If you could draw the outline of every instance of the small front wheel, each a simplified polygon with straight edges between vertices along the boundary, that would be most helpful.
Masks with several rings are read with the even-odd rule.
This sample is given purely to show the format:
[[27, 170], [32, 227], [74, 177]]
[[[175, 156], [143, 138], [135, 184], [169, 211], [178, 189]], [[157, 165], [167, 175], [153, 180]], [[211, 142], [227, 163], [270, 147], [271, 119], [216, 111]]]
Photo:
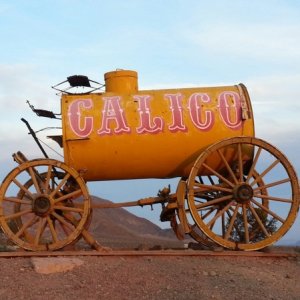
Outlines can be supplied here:
[[7, 237], [20, 247], [29, 250], [35, 251], [58, 250], [70, 244], [78, 239], [89, 220], [91, 203], [88, 191], [85, 182], [77, 172], [63, 163], [52, 159], [41, 159], [24, 162], [14, 169], [7, 175], [2, 184], [0, 190], [0, 222], [3, 230]]

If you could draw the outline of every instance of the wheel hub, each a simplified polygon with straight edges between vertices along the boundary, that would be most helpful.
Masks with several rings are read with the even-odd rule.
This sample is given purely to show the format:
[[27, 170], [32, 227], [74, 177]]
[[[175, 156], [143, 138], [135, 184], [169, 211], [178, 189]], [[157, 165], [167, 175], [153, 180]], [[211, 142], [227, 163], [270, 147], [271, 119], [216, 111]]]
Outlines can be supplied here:
[[51, 203], [49, 199], [46, 195], [41, 195], [37, 197], [36, 197], [33, 202], [32, 207], [33, 205], [33, 212], [40, 216], [44, 216], [47, 215], [51, 208]]
[[251, 186], [245, 183], [237, 185], [234, 189], [234, 199], [239, 203], [244, 203], [249, 201], [252, 199], [254, 192], [253, 194], [253, 190]]

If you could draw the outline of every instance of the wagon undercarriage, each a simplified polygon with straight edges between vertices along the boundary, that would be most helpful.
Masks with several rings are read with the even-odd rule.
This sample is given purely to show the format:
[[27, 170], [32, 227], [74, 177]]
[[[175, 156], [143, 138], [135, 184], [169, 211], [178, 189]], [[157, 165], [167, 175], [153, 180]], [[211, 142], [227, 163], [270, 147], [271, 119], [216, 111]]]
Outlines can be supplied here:
[[[161, 189], [157, 196], [124, 203], [93, 205], [85, 183], [80, 174], [63, 163], [52, 159], [40, 159], [28, 161], [22, 153], [14, 154], [14, 159], [19, 164], [4, 180], [0, 190], [1, 212], [1, 226], [7, 237], [22, 248], [35, 251], [58, 250], [77, 241], [82, 237], [94, 248], [104, 250], [87, 231], [91, 220], [91, 210], [119, 207], [154, 205], [158, 204], [162, 205], [161, 221], [169, 221], [177, 237], [182, 240], [187, 233], [195, 240], [209, 248], [217, 246], [235, 250], [256, 250], [271, 245], [282, 237], [292, 225], [296, 217], [299, 206], [299, 189], [296, 174], [286, 157], [270, 144], [252, 137], [238, 137], [220, 141], [209, 147], [199, 155], [191, 170], [189, 177], [180, 179], [176, 193], [171, 194], [168, 188]], [[217, 156], [219, 161], [218, 171], [212, 167]], [[249, 145], [253, 151], [249, 151]]]

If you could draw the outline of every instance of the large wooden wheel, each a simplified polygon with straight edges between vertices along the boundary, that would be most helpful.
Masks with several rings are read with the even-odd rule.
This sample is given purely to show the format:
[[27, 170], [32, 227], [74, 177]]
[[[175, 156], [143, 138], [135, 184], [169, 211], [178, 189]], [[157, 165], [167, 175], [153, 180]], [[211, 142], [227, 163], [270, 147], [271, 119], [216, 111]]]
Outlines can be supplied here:
[[[278, 149], [262, 140], [250, 137], [238, 137], [221, 141], [209, 147], [201, 153], [194, 165], [188, 178], [187, 189], [188, 206], [195, 223], [199, 228], [209, 239], [226, 248], [240, 250], [257, 250], [272, 244], [281, 238], [288, 230], [295, 220], [299, 206], [299, 188], [296, 173], [287, 159]], [[202, 180], [210, 177], [214, 180]]]
[[89, 222], [90, 214], [90, 199], [87, 188], [84, 181], [77, 172], [66, 165], [55, 160], [46, 159], [24, 162], [10, 172], [4, 180], [0, 189], [0, 221], [2, 229], [9, 239], [24, 249], [36, 251], [51, 250], [57, 250], [77, 240]]
[[[195, 222], [191, 214], [191, 211], [188, 205], [187, 188], [186, 189], [187, 183], [186, 179], [182, 178], [178, 183], [177, 192], [177, 203], [178, 201], [177, 217], [179, 221], [177, 227], [181, 226], [185, 231], [187, 233], [197, 242], [208, 248], [214, 248], [218, 246], [217, 244], [207, 237]], [[215, 176], [208, 175], [206, 176], [198, 176], [197, 183], [203, 184], [208, 183], [214, 186], [218, 185]], [[258, 175], [256, 171], [254, 170], [252, 175], [253, 179], [257, 181], [257, 186], [261, 187], [261, 191], [262, 195], [267, 195], [267, 191], [264, 187], [265, 185], [262, 178]], [[206, 197], [207, 200], [216, 198], [221, 196], [222, 192], [211, 189], [204, 193], [203, 193], [202, 197]], [[262, 203], [266, 208], [269, 204], [267, 197], [263, 197]]]

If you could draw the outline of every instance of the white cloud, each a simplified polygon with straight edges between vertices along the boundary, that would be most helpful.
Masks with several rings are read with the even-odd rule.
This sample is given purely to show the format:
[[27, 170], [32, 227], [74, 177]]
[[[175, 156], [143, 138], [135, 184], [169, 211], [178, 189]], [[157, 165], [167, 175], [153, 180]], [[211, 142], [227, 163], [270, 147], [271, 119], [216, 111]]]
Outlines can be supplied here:
[[300, 120], [299, 116], [300, 106], [300, 91], [298, 88], [300, 80], [300, 76], [291, 74], [287, 75], [283, 74], [283, 75], [253, 78], [248, 80], [247, 84], [254, 111], [255, 120], [259, 124], [263, 124], [264, 128], [260, 129], [260, 130], [264, 131], [270, 135], [277, 135], [291, 132], [295, 133], [300, 131]]
[[280, 105], [281, 104], [285, 105], [285, 107], [287, 102], [293, 107], [300, 107], [300, 90], [299, 88], [300, 76], [298, 72], [290, 72], [286, 74], [281, 74], [265, 76], [258, 76], [254, 78], [250, 78], [247, 82], [248, 85], [251, 86], [251, 91], [257, 98], [259, 102], [266, 102], [265, 98], [269, 101], [275, 102]]
[[[60, 110], [60, 105], [59, 98], [55, 96], [55, 92], [50, 88], [45, 75], [39, 73], [37, 68], [34, 65], [20, 64], [13, 65], [3, 64], [0, 67], [0, 103], [1, 107], [0, 134], [1, 155], [0, 159], [1, 171], [0, 169], [1, 179], [11, 169], [7, 169], [15, 166], [11, 158], [12, 153], [20, 150], [31, 159], [35, 158], [44, 157], [31, 136], [28, 134], [28, 130], [25, 125], [20, 119], [24, 118], [28, 120], [34, 130], [38, 130], [50, 126], [61, 126], [60, 122], [38, 117], [31, 111], [26, 101], [28, 98], [36, 108], [55, 110]], [[52, 146], [58, 148], [51, 141], [46, 140], [46, 136], [50, 132], [43, 132], [37, 136]], [[52, 152], [51, 157], [55, 156]]]
[[30, 64], [0, 64], [0, 80], [1, 84], [0, 89], [0, 103], [3, 108], [4, 106], [6, 111], [10, 111], [17, 112], [22, 111], [29, 106], [25, 103], [27, 99], [31, 100], [39, 106], [47, 107], [48, 104], [53, 106], [53, 99], [55, 96], [55, 92], [51, 89], [51, 85], [45, 73], [41, 73], [39, 69], [35, 66]]
[[243, 22], [230, 19], [226, 22], [217, 20], [213, 24], [205, 25], [201, 23], [191, 28], [184, 28], [181, 33], [181, 37], [190, 43], [195, 44], [197, 48], [211, 55], [219, 55], [239, 59], [239, 58], [263, 60], [265, 62], [272, 62], [276, 64], [296, 63], [300, 63], [300, 53], [298, 50], [300, 47], [300, 39], [297, 38], [299, 34], [300, 28], [299, 22], [288, 22], [287, 15], [281, 22], [275, 18], [268, 22], [262, 20], [254, 22]]
[[263, 139], [279, 148], [288, 158], [294, 166], [298, 174], [300, 174], [300, 162], [299, 158], [300, 140], [300, 120], [299, 116], [300, 106], [300, 91], [299, 89], [300, 75], [291, 73], [266, 76], [260, 76], [248, 79], [246, 83], [250, 96], [254, 112], [255, 127], [256, 131], [256, 136]]

